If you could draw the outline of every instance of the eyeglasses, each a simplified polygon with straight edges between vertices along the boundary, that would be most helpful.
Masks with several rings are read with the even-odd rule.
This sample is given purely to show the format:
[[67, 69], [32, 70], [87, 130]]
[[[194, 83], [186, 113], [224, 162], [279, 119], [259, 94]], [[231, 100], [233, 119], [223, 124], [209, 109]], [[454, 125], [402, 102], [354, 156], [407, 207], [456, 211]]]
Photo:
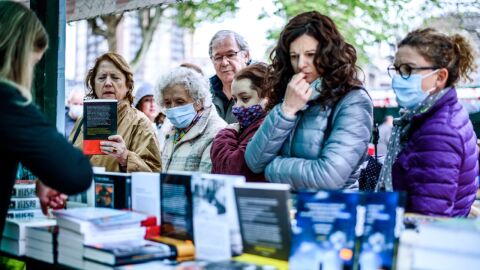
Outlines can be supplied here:
[[394, 65], [391, 65], [387, 68], [389, 76], [393, 78], [395, 74], [400, 74], [401, 78], [408, 79], [411, 75], [413, 70], [432, 70], [440, 68], [435, 66], [425, 67], [411, 67], [410, 65], [406, 64], [402, 64], [398, 66], [398, 67]]
[[211, 58], [214, 62], [218, 64], [219, 63], [223, 62], [224, 57], [226, 57], [229, 61], [231, 60], [235, 60], [239, 52], [241, 52], [241, 50], [234, 52], [230, 52], [224, 55], [222, 55], [212, 56]]

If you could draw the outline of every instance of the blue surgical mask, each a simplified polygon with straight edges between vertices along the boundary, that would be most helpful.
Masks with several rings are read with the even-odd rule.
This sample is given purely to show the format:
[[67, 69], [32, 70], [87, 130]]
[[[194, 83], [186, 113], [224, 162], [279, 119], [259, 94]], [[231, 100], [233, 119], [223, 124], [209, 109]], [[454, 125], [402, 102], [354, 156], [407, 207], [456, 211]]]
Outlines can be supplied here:
[[170, 108], [166, 110], [166, 116], [173, 125], [177, 128], [185, 128], [189, 126], [195, 117], [197, 113], [193, 105], [193, 103], [190, 103], [185, 105], [174, 107], [175, 108]]
[[430, 92], [436, 88], [433, 88], [427, 91], [422, 91], [422, 80], [425, 78], [430, 76], [438, 70], [434, 70], [434, 71], [430, 73], [423, 76], [419, 74], [411, 74], [407, 79], [403, 78], [400, 74], [395, 74], [392, 80], [392, 87], [396, 95], [397, 102], [400, 106], [405, 108], [409, 110], [413, 109], [429, 96]]

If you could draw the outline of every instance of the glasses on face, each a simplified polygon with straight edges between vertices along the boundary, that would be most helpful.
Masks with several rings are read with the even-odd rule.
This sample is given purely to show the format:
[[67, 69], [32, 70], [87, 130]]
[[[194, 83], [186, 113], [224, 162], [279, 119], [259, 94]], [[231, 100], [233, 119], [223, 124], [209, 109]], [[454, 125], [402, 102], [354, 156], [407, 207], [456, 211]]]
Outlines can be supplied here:
[[211, 59], [217, 64], [222, 63], [224, 58], [226, 57], [229, 61], [231, 60], [235, 60], [239, 52], [240, 54], [241, 50], [234, 52], [230, 52], [224, 55], [211, 56], [213, 57]]
[[402, 78], [407, 79], [411, 76], [412, 72], [418, 70], [432, 70], [440, 68], [435, 66], [425, 67], [411, 67], [410, 65], [406, 64], [402, 64], [398, 66], [392, 65], [391, 65], [387, 68], [389, 76], [393, 79], [394, 75], [399, 74]]

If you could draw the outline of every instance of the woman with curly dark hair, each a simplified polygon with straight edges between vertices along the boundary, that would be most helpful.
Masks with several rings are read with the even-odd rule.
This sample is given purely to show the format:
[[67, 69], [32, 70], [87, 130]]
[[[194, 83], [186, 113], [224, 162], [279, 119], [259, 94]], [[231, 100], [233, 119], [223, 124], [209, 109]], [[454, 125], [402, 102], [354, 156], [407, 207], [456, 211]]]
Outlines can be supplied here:
[[277, 45], [271, 56], [273, 69], [269, 74], [269, 81], [274, 92], [274, 107], [248, 145], [245, 156], [247, 164], [253, 172], [260, 172], [264, 170], [266, 179], [271, 182], [289, 183], [295, 191], [302, 188], [321, 189], [358, 189], [359, 167], [365, 158], [373, 124], [373, 105], [358, 76], [357, 58], [355, 49], [345, 41], [330, 18], [315, 11], [300, 14], [290, 20], [282, 32]]

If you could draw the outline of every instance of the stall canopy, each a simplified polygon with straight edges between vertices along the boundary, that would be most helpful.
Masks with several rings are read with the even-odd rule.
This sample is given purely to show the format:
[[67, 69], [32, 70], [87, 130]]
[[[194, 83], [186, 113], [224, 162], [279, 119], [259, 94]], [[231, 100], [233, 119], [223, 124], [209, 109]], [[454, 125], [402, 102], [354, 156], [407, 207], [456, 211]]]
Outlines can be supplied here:
[[182, 1], [168, 0], [104, 0], [100, 1], [96, 0], [66, 0], [66, 18], [68, 22], [91, 18], [103, 15], [111, 14], [116, 13], [120, 13], [126, 11], [150, 7], [162, 4], [169, 3], [180, 2]]

